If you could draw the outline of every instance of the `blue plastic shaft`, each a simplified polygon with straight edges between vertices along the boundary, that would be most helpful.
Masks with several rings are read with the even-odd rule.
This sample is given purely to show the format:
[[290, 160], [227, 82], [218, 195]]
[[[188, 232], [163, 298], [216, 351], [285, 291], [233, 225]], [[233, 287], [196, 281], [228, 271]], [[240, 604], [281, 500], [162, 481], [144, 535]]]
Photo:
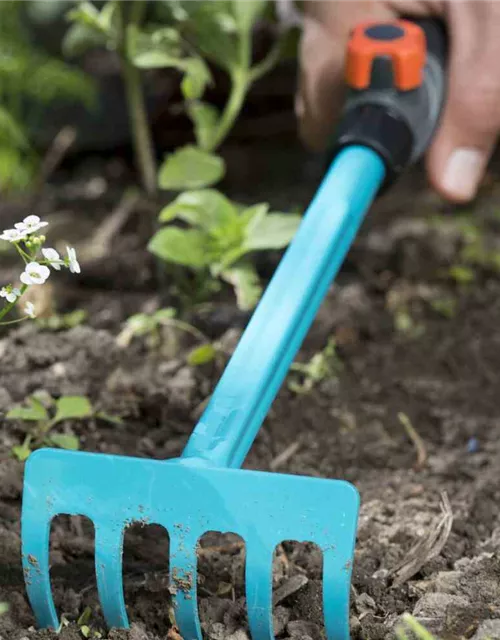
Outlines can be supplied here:
[[277, 394], [330, 286], [342, 263], [385, 176], [385, 168], [379, 156], [369, 148], [354, 146], [342, 151], [332, 164], [308, 209], [294, 238], [287, 250], [243, 334], [215, 390], [182, 455], [183, 458], [197, 458], [218, 467], [240, 468], [274, 399]]

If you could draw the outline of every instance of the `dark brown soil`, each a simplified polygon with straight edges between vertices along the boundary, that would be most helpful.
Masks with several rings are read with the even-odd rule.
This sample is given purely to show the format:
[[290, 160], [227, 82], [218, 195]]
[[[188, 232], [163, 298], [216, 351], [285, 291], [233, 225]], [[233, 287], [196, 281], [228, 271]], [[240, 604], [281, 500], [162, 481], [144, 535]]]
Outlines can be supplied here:
[[[487, 183], [475, 206], [464, 212], [442, 205], [426, 187], [424, 177], [417, 170], [376, 205], [320, 313], [299, 357], [305, 361], [335, 336], [341, 366], [305, 394], [297, 394], [285, 384], [244, 466], [251, 468], [345, 479], [357, 485], [362, 497], [352, 588], [351, 628], [352, 638], [389, 638], [402, 612], [413, 613], [441, 638], [500, 638], [500, 423], [498, 416], [500, 356], [500, 271], [491, 263], [471, 267], [476, 280], [467, 287], [442, 274], [459, 263], [463, 237], [459, 215], [481, 227], [480, 235], [495, 254], [500, 240], [499, 187]], [[0, 345], [0, 412], [34, 392], [87, 395], [98, 408], [123, 419], [122, 426], [96, 420], [62, 425], [80, 435], [82, 449], [166, 459], [179, 454], [221, 372], [223, 362], [193, 369], [186, 362], [186, 350], [194, 344], [179, 334], [152, 351], [138, 338], [126, 350], [115, 343], [123, 322], [131, 313], [175, 302], [171, 272], [161, 296], [155, 286], [154, 265], [144, 250], [148, 211], [141, 204], [113, 242], [109, 256], [84, 263], [80, 279], [59, 279], [55, 296], [60, 311], [83, 307], [89, 311], [89, 322], [69, 330], [48, 331], [31, 324], [4, 333]], [[132, 527], [126, 535], [124, 581], [132, 631], [105, 630], [95, 590], [92, 531], [83, 520], [59, 518], [52, 527], [52, 580], [57, 607], [68, 622], [58, 637], [64, 640], [82, 638], [82, 624], [110, 639], [148, 640], [177, 637], [171, 628], [172, 612], [168, 592], [168, 542], [159, 527]], [[12, 458], [11, 447], [23, 440], [27, 425], [2, 419], [0, 446], [0, 600], [10, 603], [9, 611], [0, 618], [0, 639], [11, 640], [53, 638], [53, 633], [34, 630], [34, 620], [25, 597], [20, 559], [19, 526], [23, 465]], [[239, 538], [210, 535], [203, 540], [199, 563], [200, 612], [205, 634], [210, 639], [246, 640], [247, 634], [243, 579], [244, 549]], [[53, 222], [54, 235], [80, 247], [112, 209], [128, 177], [115, 161], [104, 168], [74, 168], [61, 183], [47, 187], [37, 209]], [[321, 556], [314, 547], [285, 543], [277, 552], [274, 567], [276, 636], [321, 638]], [[291, 153], [265, 151], [266, 161], [246, 163], [247, 175], [231, 184], [236, 196], [254, 200], [269, 197], [281, 208], [304, 204], [315, 184], [308, 168], [292, 158], [277, 184], [270, 169]], [[247, 318], [236, 310], [230, 292], [222, 292], [213, 310], [187, 309], [184, 317], [230, 349]], [[0, 213], [5, 227], [24, 207], [7, 206]], [[277, 262], [273, 255], [259, 265], [267, 277]], [[247, 149], [229, 150], [233, 163], [249, 154]], [[11, 266], [2, 256], [1, 280], [8, 280]], [[290, 453], [278, 466], [276, 460], [286, 450]]]

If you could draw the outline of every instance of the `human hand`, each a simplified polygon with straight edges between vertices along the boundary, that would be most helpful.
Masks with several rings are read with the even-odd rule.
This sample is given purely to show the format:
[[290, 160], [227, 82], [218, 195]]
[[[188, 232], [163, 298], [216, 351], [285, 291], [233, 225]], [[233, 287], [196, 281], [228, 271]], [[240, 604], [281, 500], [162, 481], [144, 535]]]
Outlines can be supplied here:
[[350, 30], [359, 22], [374, 20], [389, 20], [401, 17], [440, 17], [446, 22], [450, 39], [449, 76], [446, 103], [440, 124], [426, 157], [427, 172], [432, 186], [446, 199], [456, 202], [468, 202], [474, 197], [496, 143], [500, 129], [500, 4], [495, 0], [398, 0], [391, 2], [383, 0], [310, 0], [303, 3], [305, 12], [300, 54], [301, 71], [296, 106], [300, 135], [309, 147], [316, 150], [323, 149], [339, 115], [344, 97], [344, 58]]

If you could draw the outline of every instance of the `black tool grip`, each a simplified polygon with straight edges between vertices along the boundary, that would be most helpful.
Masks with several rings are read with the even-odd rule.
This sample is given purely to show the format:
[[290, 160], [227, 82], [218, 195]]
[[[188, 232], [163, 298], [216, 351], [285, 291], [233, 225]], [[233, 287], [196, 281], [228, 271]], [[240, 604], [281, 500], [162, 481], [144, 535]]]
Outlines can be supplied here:
[[382, 158], [386, 167], [385, 189], [410, 165], [417, 161], [427, 149], [436, 129], [445, 99], [448, 45], [444, 24], [434, 19], [398, 20], [391, 23], [360, 25], [353, 33], [349, 47], [346, 68], [346, 74], [349, 87], [347, 98], [333, 144], [333, 156], [346, 146], [361, 145], [374, 149]]

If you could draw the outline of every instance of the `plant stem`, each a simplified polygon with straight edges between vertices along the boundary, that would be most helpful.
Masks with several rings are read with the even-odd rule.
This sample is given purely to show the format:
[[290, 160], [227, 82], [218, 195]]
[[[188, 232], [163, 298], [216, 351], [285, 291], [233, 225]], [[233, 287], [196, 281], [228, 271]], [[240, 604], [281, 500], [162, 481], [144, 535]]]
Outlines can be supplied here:
[[217, 148], [223, 141], [232, 127], [242, 108], [249, 86], [249, 78], [247, 70], [237, 69], [231, 75], [231, 91], [230, 96], [217, 125], [208, 150], [211, 151]]
[[208, 150], [211, 151], [217, 148], [223, 141], [231, 129], [241, 110], [247, 93], [252, 82], [250, 71], [251, 67], [251, 32], [242, 34], [239, 44], [239, 64], [231, 70], [230, 74], [231, 82], [231, 90], [230, 95], [214, 133]]
[[144, 95], [142, 87], [140, 71], [131, 62], [129, 55], [127, 37], [127, 26], [132, 25], [138, 26], [142, 12], [138, 5], [143, 5], [143, 0], [134, 0], [129, 12], [123, 11], [123, 2], [119, 2], [119, 43], [118, 52], [121, 59], [122, 69], [126, 91], [130, 123], [132, 131], [136, 160], [141, 176], [142, 186], [148, 196], [155, 196], [157, 189], [157, 180], [156, 165], [152, 140], [148, 121]]

